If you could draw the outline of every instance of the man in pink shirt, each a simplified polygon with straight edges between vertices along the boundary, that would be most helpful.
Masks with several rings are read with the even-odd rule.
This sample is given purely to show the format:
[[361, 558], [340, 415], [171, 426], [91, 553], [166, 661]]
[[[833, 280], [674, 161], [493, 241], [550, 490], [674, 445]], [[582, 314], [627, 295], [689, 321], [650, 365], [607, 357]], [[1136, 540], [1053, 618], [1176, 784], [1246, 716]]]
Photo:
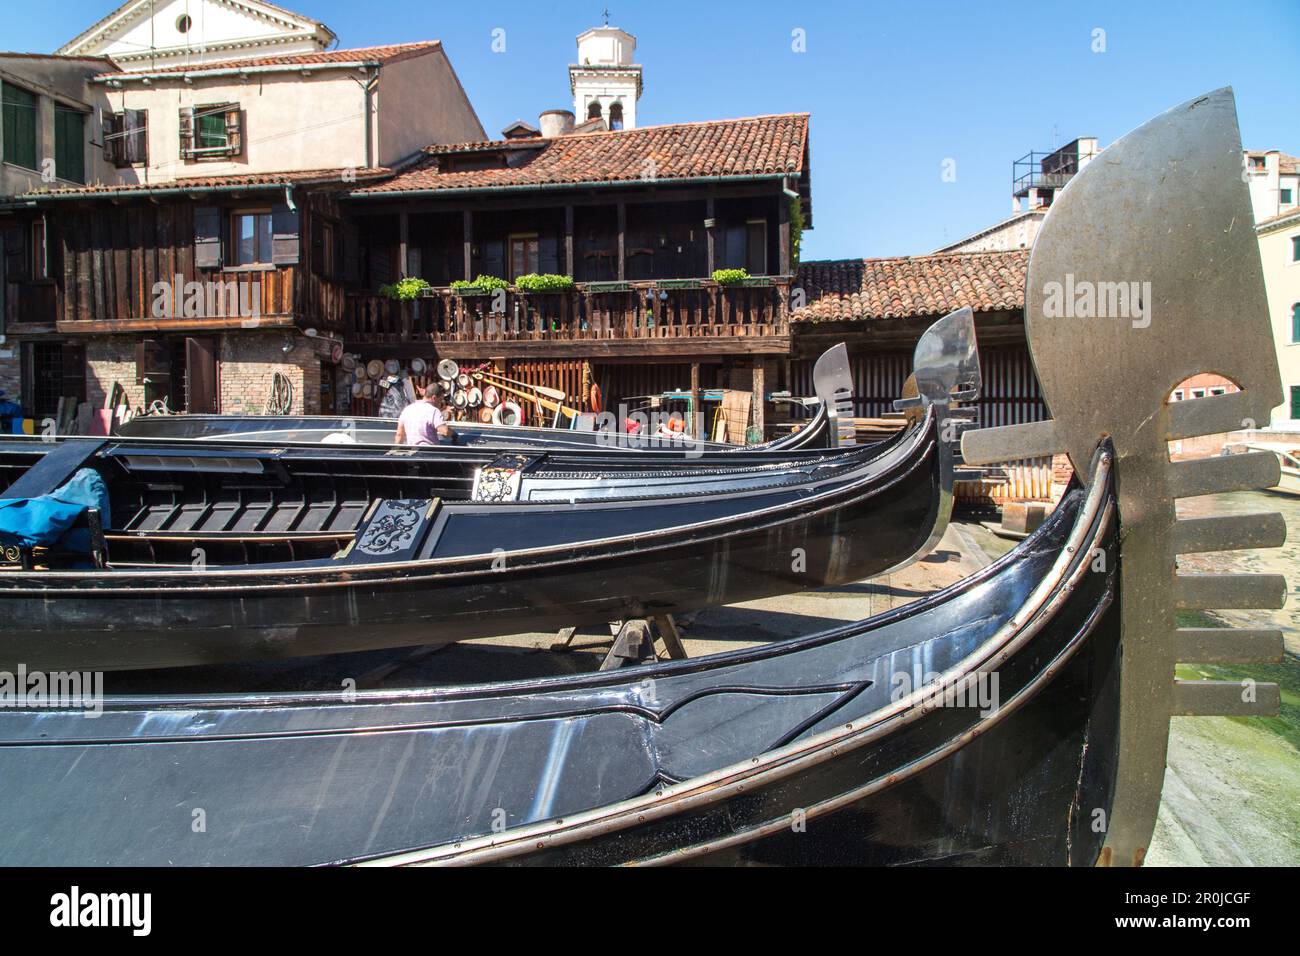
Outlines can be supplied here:
[[422, 389], [422, 398], [408, 405], [400, 415], [394, 440], [395, 444], [422, 445], [437, 445], [440, 438], [448, 438], [451, 434], [443, 409], [443, 402], [435, 384], [431, 383]]

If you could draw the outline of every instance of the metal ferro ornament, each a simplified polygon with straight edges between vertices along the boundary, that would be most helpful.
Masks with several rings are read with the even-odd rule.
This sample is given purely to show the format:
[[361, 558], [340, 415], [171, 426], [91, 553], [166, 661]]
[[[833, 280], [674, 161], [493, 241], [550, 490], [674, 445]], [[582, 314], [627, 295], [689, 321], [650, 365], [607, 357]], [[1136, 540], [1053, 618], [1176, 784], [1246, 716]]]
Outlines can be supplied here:
[[[1082, 476], [1099, 438], [1113, 440], [1123, 527], [1121, 719], [1117, 775], [1101, 864], [1136, 865], [1143, 861], [1160, 807], [1170, 716], [1275, 715], [1281, 702], [1277, 685], [1174, 679], [1177, 662], [1259, 662], [1280, 660], [1283, 636], [1278, 630], [1177, 627], [1179, 610], [1280, 608], [1287, 588], [1282, 575], [1180, 573], [1178, 554], [1281, 546], [1287, 529], [1278, 513], [1176, 519], [1177, 498], [1270, 487], [1280, 478], [1277, 458], [1266, 452], [1171, 463], [1168, 442], [1263, 425], [1283, 398], [1248, 190], [1242, 176], [1242, 153], [1233, 94], [1227, 87], [1196, 98], [1148, 122], [1105, 149], [1076, 175], [1054, 201], [1031, 254], [1024, 307], [1031, 355], [1052, 420], [965, 433], [962, 450], [967, 463], [983, 464], [1064, 452]], [[1181, 381], [1204, 371], [1221, 375], [1240, 385], [1239, 392], [1172, 404], [1167, 398]]]

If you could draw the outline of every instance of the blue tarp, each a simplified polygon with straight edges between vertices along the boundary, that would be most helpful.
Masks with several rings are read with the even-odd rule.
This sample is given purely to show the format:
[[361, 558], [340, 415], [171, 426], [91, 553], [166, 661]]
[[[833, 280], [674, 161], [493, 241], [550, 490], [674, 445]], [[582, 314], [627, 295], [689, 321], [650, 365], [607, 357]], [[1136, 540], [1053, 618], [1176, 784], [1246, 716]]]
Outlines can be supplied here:
[[8, 546], [56, 548], [60, 550], [86, 554], [91, 553], [91, 543], [85, 514], [88, 509], [97, 509], [107, 526], [110, 503], [104, 479], [93, 469], [83, 468], [55, 492], [34, 498], [0, 499], [0, 544]]

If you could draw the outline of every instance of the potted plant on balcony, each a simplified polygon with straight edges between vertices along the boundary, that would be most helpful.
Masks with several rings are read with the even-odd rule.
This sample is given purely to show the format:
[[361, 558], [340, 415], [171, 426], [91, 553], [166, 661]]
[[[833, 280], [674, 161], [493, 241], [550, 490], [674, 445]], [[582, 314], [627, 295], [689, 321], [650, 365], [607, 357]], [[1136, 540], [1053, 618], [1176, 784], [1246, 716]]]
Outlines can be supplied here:
[[487, 296], [498, 290], [507, 289], [509, 284], [505, 280], [495, 276], [481, 275], [472, 281], [464, 280], [456, 280], [450, 283], [450, 288], [453, 292], [462, 297]]
[[520, 291], [530, 293], [559, 293], [571, 291], [575, 283], [571, 276], [554, 274], [527, 274], [517, 277], [515, 284]]
[[755, 287], [770, 287], [772, 283], [771, 276], [750, 276], [746, 269], [742, 268], [716, 269], [711, 277], [722, 287], [736, 287], [740, 288]]
[[411, 301], [422, 295], [424, 291], [431, 288], [430, 284], [424, 279], [415, 277], [403, 277], [395, 283], [380, 285], [379, 294], [387, 298], [399, 301]]

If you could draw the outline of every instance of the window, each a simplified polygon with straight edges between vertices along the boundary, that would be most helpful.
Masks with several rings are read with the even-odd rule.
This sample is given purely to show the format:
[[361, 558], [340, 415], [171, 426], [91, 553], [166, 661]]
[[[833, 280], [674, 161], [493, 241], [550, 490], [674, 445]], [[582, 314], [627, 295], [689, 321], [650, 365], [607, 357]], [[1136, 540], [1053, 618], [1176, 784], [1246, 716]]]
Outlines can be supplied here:
[[270, 210], [236, 212], [232, 217], [232, 240], [233, 260], [231, 264], [237, 266], [260, 265], [270, 265], [273, 260], [273, 218]]
[[1193, 389], [1191, 393], [1193, 399], [1198, 399], [1206, 397], [1206, 391], [1203, 387], [1198, 389]]
[[609, 128], [612, 130], [622, 130], [624, 126], [623, 113], [623, 108], [620, 102], [616, 102], [610, 105], [609, 116]]
[[192, 19], [188, 14], [183, 14], [176, 20], [176, 28], [178, 33], [183, 34], [187, 34], [192, 26]]
[[597, 119], [601, 118], [602, 114], [601, 106], [599, 101], [593, 101], [588, 105], [587, 116], [588, 120]]
[[182, 109], [180, 113], [180, 149], [182, 158], [189, 160], [219, 159], [238, 155], [242, 152], [243, 130], [243, 116], [238, 104], [209, 104]]
[[1291, 343], [1300, 343], [1300, 303], [1293, 304], [1291, 317], [1292, 319]]
[[1280, 188], [1280, 203], [1284, 205], [1292, 204], [1293, 200], [1293, 193], [1291, 188]]
[[147, 110], [127, 110], [117, 113], [104, 113], [104, 153], [106, 161], [119, 168], [148, 164], [147, 137]]
[[0, 137], [3, 141], [3, 161], [33, 170], [37, 168], [36, 145], [37, 97], [26, 90], [7, 83], [0, 83]]
[[1173, 392], [1173, 401], [1180, 401], [1184, 400], [1184, 394], [1183, 390], [1179, 389]]
[[1292, 262], [1300, 262], [1300, 235], [1292, 237]]
[[1294, 420], [1300, 420], [1300, 386], [1290, 386], [1290, 418]]
[[1218, 396], [1226, 394], [1226, 387], [1213, 387], [1209, 389], [1210, 396]]
[[79, 111], [56, 104], [54, 114], [55, 154], [55, 173], [58, 178], [72, 182], [81, 183], [85, 182], [85, 116]]
[[46, 231], [46, 225], [43, 218], [32, 221], [31, 260], [30, 278], [35, 279], [43, 279], [48, 278]]
[[536, 234], [524, 236], [512, 236], [509, 241], [510, 251], [510, 279], [514, 280], [520, 276], [539, 272], [539, 242]]
[[1266, 160], [1264, 156], [1249, 156], [1249, 170], [1253, 173], [1264, 173], [1266, 170]]

